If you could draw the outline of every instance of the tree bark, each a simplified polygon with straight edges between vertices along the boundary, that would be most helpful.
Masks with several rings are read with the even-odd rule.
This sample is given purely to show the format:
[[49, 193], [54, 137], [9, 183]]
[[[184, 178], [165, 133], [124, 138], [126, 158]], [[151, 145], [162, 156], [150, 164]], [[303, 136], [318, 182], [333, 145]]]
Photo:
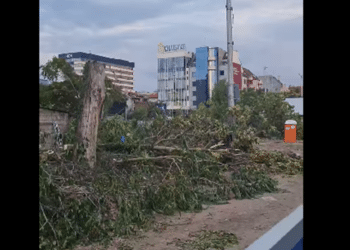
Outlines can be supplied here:
[[[95, 167], [96, 161], [96, 151], [97, 135], [100, 118], [103, 104], [105, 97], [105, 75], [104, 66], [93, 61], [89, 66], [88, 87], [83, 100], [83, 107], [80, 120], [79, 121], [76, 134], [77, 141], [83, 145], [85, 150], [85, 158], [90, 167]], [[77, 157], [75, 154], [75, 159]]]

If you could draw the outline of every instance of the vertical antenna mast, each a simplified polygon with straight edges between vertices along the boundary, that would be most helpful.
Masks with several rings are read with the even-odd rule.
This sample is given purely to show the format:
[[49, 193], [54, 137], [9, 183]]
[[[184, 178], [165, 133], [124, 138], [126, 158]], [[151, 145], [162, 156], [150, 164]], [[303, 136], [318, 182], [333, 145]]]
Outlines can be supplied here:
[[234, 93], [233, 89], [234, 85], [233, 76], [233, 51], [232, 30], [232, 19], [231, 21], [233, 7], [232, 9], [231, 4], [231, 0], [226, 0], [226, 17], [227, 25], [226, 23], [227, 29], [227, 42], [228, 62], [228, 89], [227, 87], [228, 95], [228, 106], [233, 108], [234, 104]]

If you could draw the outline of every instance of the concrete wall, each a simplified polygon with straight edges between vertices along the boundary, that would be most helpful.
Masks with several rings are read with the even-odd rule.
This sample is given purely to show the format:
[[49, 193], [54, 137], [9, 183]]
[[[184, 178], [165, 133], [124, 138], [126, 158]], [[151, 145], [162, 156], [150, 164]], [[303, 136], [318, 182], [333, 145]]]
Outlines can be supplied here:
[[63, 134], [67, 132], [69, 127], [70, 121], [71, 121], [73, 117], [68, 114], [69, 113], [59, 111], [51, 110], [47, 109], [39, 108], [39, 131], [43, 134], [45, 134], [45, 138], [43, 142], [39, 142], [41, 146], [42, 149], [49, 149], [53, 147], [54, 143], [53, 125], [51, 124], [55, 121], [58, 125], [61, 133]]

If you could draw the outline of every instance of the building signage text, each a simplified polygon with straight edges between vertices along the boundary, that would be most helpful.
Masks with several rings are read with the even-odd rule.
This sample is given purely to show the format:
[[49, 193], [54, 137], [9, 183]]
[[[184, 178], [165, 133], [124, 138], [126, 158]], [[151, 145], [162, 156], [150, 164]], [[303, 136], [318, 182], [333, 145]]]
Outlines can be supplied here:
[[175, 51], [180, 49], [183, 50], [185, 49], [185, 44], [180, 44], [178, 45], [165, 45], [164, 47], [165, 51]]
[[185, 44], [169, 45], [164, 45], [161, 43], [159, 43], [158, 46], [158, 52], [162, 53], [172, 51], [183, 50], [187, 49], [186, 48]]

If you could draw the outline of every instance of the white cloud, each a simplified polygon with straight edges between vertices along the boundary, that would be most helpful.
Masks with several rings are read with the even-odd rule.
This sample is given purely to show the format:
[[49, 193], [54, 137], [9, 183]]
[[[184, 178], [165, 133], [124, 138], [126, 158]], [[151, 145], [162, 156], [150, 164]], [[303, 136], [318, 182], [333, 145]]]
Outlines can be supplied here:
[[[49, 60], [60, 53], [78, 51], [87, 51], [109, 57], [124, 59], [135, 63], [135, 86], [152, 91], [156, 86], [156, 77], [150, 73], [157, 71], [157, 61], [156, 57], [158, 41], [167, 44], [185, 43], [188, 51], [195, 51], [195, 48], [202, 46], [219, 46], [226, 50], [226, 16], [225, 1], [220, 2], [207, 0], [180, 1], [140, 0], [105, 0], [95, 1], [78, 0], [82, 3], [87, 3], [84, 10], [91, 10], [95, 16], [89, 16], [86, 11], [77, 15], [70, 15], [62, 11], [52, 15], [50, 7], [45, 5], [41, 12], [46, 14], [41, 19], [40, 30], [40, 62]], [[233, 37], [235, 49], [239, 50], [240, 58], [245, 62], [247, 67], [255, 73], [260, 74], [264, 65], [280, 74], [282, 79], [289, 74], [283, 67], [288, 68], [302, 67], [302, 62], [300, 58], [302, 40], [300, 32], [301, 18], [296, 22], [291, 20], [303, 17], [303, 2], [299, 0], [234, 0], [232, 4], [234, 12]], [[106, 17], [106, 9], [111, 10]], [[93, 12], [95, 8], [101, 12]], [[50, 15], [47, 15], [46, 10], [50, 11]], [[114, 18], [117, 12], [119, 17]], [[286, 54], [286, 50], [292, 52]], [[275, 56], [279, 55], [280, 59]]]
[[58, 53], [40, 53], [39, 56], [39, 65], [44, 65], [55, 56], [56, 57], [58, 57]]
[[101, 29], [97, 31], [97, 35], [102, 36], [116, 36], [127, 33], [142, 32], [146, 31], [147, 30], [151, 30], [155, 28], [154, 26], [147, 25], [145, 21], [137, 21], [137, 22], [129, 24], [122, 25], [118, 25], [114, 26], [115, 27]]
[[[90, 2], [94, 4], [109, 5], [113, 5], [130, 4], [136, 4], [140, 3], [140, 0], [117, 0], [119, 1], [113, 0], [98, 0], [100, 1], [92, 0], [87, 0]], [[142, 0], [142, 2], [150, 3], [151, 4], [158, 3], [162, 2], [162, 0]]]

